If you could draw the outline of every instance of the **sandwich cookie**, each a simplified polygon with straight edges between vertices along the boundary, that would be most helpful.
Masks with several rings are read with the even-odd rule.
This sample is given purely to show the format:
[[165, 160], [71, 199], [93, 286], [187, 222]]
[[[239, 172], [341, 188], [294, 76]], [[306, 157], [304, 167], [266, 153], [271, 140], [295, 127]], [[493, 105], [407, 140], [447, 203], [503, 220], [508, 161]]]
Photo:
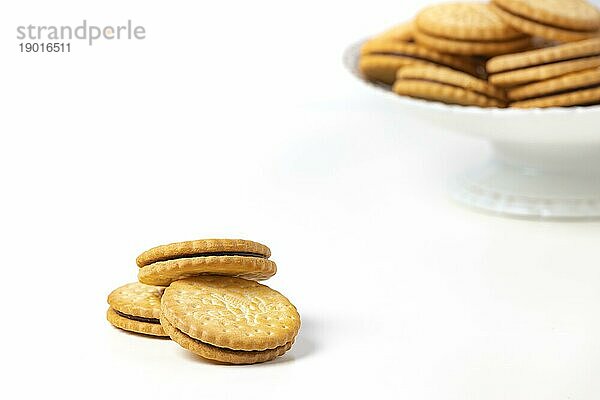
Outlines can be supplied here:
[[567, 74], [594, 68], [600, 66], [600, 37], [582, 41], [541, 49], [514, 54], [498, 56], [490, 59], [485, 66], [489, 76], [489, 80], [493, 85], [508, 87], [546, 80]]
[[513, 88], [507, 91], [509, 99], [513, 101], [517, 101], [534, 98], [539, 98], [545, 96], [556, 94], [563, 94], [575, 90], [590, 89], [600, 85], [600, 68], [577, 72], [546, 80]]
[[537, 37], [564, 42], [583, 40], [598, 35], [600, 27], [600, 13], [597, 8], [585, 0], [492, 0], [491, 9], [508, 24], [517, 30]]
[[143, 253], [137, 257], [136, 262], [140, 269], [138, 275], [139, 281], [146, 284], [161, 286], [168, 286], [171, 282], [185, 278], [200, 275], [214, 275], [235, 276], [255, 280], [262, 280], [267, 279], [276, 273], [276, 264], [267, 258], [271, 255], [270, 249], [266, 246], [256, 242], [238, 239], [203, 239], [169, 244], [155, 247]]
[[464, 57], [443, 54], [413, 43], [403, 42], [397, 42], [382, 40], [372, 40], [365, 43], [361, 50], [361, 56], [359, 62], [359, 68], [361, 72], [367, 79], [385, 83], [390, 85], [394, 83], [396, 76], [398, 70], [409, 65], [434, 65], [443, 66], [472, 74], [477, 74], [477, 64], [471, 59]]
[[521, 108], [534, 108], [557, 107], [584, 105], [600, 104], [600, 67], [595, 69], [568, 74], [560, 77], [516, 88], [508, 92], [512, 100], [520, 100], [512, 103], [510, 107]]
[[124, 285], [114, 290], [108, 297], [108, 302], [110, 306], [107, 312], [107, 320], [115, 326], [123, 330], [155, 336], [169, 337], [164, 331], [160, 323], [160, 306], [161, 298], [164, 288], [151, 286], [136, 282]]
[[300, 317], [295, 307], [280, 293], [256, 282], [233, 277], [201, 276], [173, 282], [165, 291], [162, 300], [161, 324], [172, 339], [183, 347], [196, 354], [208, 359], [231, 364], [248, 364], [268, 361], [283, 354], [290, 349], [300, 328]]
[[398, 94], [428, 100], [438, 101], [450, 104], [455, 104], [468, 106], [491, 107], [506, 107], [505, 93], [484, 80], [463, 73], [440, 67], [422, 66], [411, 66], [400, 70], [396, 81], [393, 87], [393, 91]]
[[531, 39], [504, 22], [486, 3], [444, 3], [431, 6], [424, 9], [416, 16], [414, 37], [417, 43], [440, 52], [467, 55], [476, 55], [485, 56], [509, 53], [524, 49], [531, 45]]

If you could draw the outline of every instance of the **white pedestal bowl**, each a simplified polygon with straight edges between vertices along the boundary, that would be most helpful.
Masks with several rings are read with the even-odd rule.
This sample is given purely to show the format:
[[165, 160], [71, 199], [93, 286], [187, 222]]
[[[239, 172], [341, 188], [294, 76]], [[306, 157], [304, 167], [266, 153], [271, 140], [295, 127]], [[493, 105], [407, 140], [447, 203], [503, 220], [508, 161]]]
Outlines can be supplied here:
[[392, 93], [389, 87], [368, 82], [360, 74], [357, 65], [361, 42], [349, 47], [344, 56], [345, 64], [355, 76], [364, 82], [387, 93], [392, 101], [396, 102], [399, 110], [423, 119], [446, 130], [469, 135], [489, 142], [493, 149], [492, 156], [484, 165], [476, 166], [457, 178], [451, 194], [456, 201], [481, 210], [516, 217], [543, 219], [600, 219], [600, 106], [539, 109], [488, 109], [445, 104], [398, 96]]

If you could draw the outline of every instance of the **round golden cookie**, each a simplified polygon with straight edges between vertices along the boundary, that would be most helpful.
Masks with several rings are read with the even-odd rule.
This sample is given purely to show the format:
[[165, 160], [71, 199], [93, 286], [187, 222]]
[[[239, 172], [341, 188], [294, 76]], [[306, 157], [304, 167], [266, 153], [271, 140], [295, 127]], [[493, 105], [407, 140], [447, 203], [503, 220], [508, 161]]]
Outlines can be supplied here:
[[214, 253], [222, 255], [249, 255], [259, 257], [269, 258], [271, 254], [270, 249], [265, 245], [252, 241], [240, 239], [201, 239], [191, 241], [179, 242], [158, 246], [144, 252], [137, 257], [136, 262], [139, 267], [145, 266], [155, 262], [187, 257], [193, 257], [207, 255], [218, 255]]
[[514, 88], [508, 91], [508, 96], [512, 101], [534, 98], [584, 88], [588, 88], [592, 86], [600, 86], [600, 68], [593, 69], [569, 74], [547, 80], [534, 83]]
[[490, 59], [486, 64], [486, 69], [489, 74], [494, 73], [534, 66], [544, 64], [593, 56], [600, 56], [600, 37], [565, 44], [512, 54], [497, 56]]
[[533, 20], [527, 19], [515, 14], [511, 13], [495, 4], [490, 5], [491, 9], [507, 23], [514, 27], [515, 29], [533, 36], [544, 38], [548, 40], [554, 40], [562, 42], [570, 42], [582, 40], [598, 36], [599, 32], [597, 31], [576, 31], [539, 23]]
[[503, 41], [472, 41], [448, 39], [431, 35], [419, 30], [414, 32], [416, 43], [440, 52], [462, 55], [473, 55], [490, 56], [515, 52], [525, 49], [531, 46], [531, 38], [527, 37], [520, 37], [515, 39]]
[[142, 334], [160, 337], [170, 337], [164, 330], [158, 319], [154, 322], [149, 322], [131, 319], [116, 312], [113, 308], [109, 307], [106, 316], [107, 320], [114, 326], [123, 330]]
[[366, 42], [361, 49], [361, 54], [359, 62], [359, 68], [362, 74], [368, 79], [386, 83], [391, 85], [394, 82], [397, 70], [408, 65], [421, 64], [446, 66], [454, 69], [467, 72], [473, 74], [477, 74], [477, 65], [472, 59], [440, 53], [418, 45], [413, 43], [390, 42], [386, 41], [371, 40]]
[[479, 79], [468, 74], [441, 67], [431, 66], [413, 66], [401, 69], [397, 75], [398, 79], [411, 80], [418, 80], [436, 82], [465, 89], [501, 101], [506, 101], [506, 95], [504, 90], [495, 87], [485, 80]]
[[107, 312], [107, 319], [114, 325], [122, 329], [135, 332], [158, 336], [167, 336], [164, 332], [159, 322], [161, 306], [161, 298], [164, 288], [146, 285], [141, 283], [136, 282], [124, 285], [116, 289], [109, 294], [107, 301], [110, 306]]
[[522, 33], [514, 29], [500, 18], [489, 8], [488, 4], [476, 2], [453, 2], [432, 5], [424, 9], [417, 15], [415, 23], [418, 30], [428, 35], [441, 38], [482, 42], [489, 41], [509, 40], [523, 37]]
[[476, 67], [473, 60], [469, 58], [444, 54], [413, 43], [403, 42], [394, 42], [374, 40], [369, 40], [364, 43], [361, 48], [361, 58], [368, 56], [402, 57], [413, 60], [415, 62], [419, 61], [432, 63], [447, 66], [451, 68], [471, 73], [474, 72]]
[[364, 77], [368, 80], [392, 85], [396, 78], [396, 74], [398, 70], [406, 66], [417, 64], [427, 64], [428, 62], [404, 56], [371, 55], [360, 56], [359, 65], [359, 69]]
[[594, 31], [600, 29], [600, 11], [586, 0], [492, 0], [497, 6], [508, 12], [539, 23], [570, 30], [589, 31]]
[[489, 81], [494, 85], [504, 87], [516, 86], [538, 81], [546, 80], [571, 73], [585, 70], [595, 68], [600, 66], [600, 56], [589, 57], [547, 64], [494, 74], [489, 76]]
[[259, 351], [280, 347], [294, 340], [300, 327], [300, 318], [296, 309], [282, 294], [262, 284], [238, 278], [214, 276], [201, 276], [177, 281], [165, 290], [161, 304], [162, 317], [183, 333], [206, 344], [234, 350]]
[[203, 256], [199, 257], [191, 257], [157, 262], [140, 268], [138, 274], [138, 280], [143, 283], [151, 285], [162, 286], [168, 286], [172, 282], [181, 279], [202, 275], [217, 275], [239, 277], [252, 280], [265, 280], [275, 275], [277, 268], [275, 262], [264, 258], [244, 256]]
[[156, 319], [160, 318], [160, 303], [164, 288], [143, 284], [138, 282], [134, 282], [121, 286], [110, 293], [107, 299], [109, 306], [119, 312], [137, 317], [152, 318]]
[[582, 105], [600, 104], [600, 87], [593, 87], [595, 88], [576, 90], [571, 92], [538, 98], [537, 98], [511, 103], [509, 107], [518, 108], [536, 108], [559, 107], [564, 107]]
[[269, 361], [277, 357], [282, 355], [292, 347], [293, 341], [277, 348], [260, 351], [244, 351], [234, 350], [213, 346], [192, 338], [185, 334], [168, 322], [165, 318], [161, 318], [161, 323], [166, 333], [176, 342], [186, 349], [206, 359], [231, 364], [251, 364]]
[[393, 86], [393, 90], [396, 94], [427, 100], [437, 101], [449, 104], [454, 104], [466, 106], [491, 107], [504, 107], [504, 103], [497, 100], [474, 92], [469, 90], [437, 82], [406, 79], [398, 79]]

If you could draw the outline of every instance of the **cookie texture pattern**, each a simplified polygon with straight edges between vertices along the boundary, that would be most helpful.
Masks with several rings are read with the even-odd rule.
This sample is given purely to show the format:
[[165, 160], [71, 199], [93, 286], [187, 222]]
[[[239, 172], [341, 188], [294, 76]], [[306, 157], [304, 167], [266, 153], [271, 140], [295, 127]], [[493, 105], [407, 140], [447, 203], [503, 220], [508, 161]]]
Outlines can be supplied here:
[[165, 288], [135, 282], [124, 285], [116, 289], [110, 293], [107, 300], [109, 305], [114, 309], [122, 313], [134, 316], [148, 318], [158, 319], [160, 316], [160, 301]]
[[516, 39], [525, 36], [507, 24], [495, 13], [491, 10], [488, 4], [476, 2], [457, 2], [453, 3], [443, 3], [430, 6], [422, 10], [416, 17], [416, 23], [417, 29], [431, 35], [450, 39], [484, 41], [492, 41]]
[[506, 23], [512, 25], [514, 28], [530, 35], [540, 37], [549, 40], [554, 40], [564, 42], [569, 42], [581, 40], [598, 36], [598, 31], [583, 31], [569, 30], [553, 26], [541, 24], [533, 20], [527, 19], [511, 13], [496, 5], [491, 5], [491, 7], [495, 13], [499, 15]]
[[247, 351], [260, 351], [278, 348], [292, 342], [296, 336], [300, 327], [300, 317], [295, 307], [280, 293], [266, 286], [253, 281], [230, 277], [202, 276], [175, 281], [166, 289], [162, 299], [162, 318], [186, 335], [203, 343], [222, 348]]
[[585, 0], [492, 0], [494, 4], [509, 12], [522, 17], [539, 22], [539, 23], [570, 30], [593, 31], [600, 29], [600, 14], [597, 8]]

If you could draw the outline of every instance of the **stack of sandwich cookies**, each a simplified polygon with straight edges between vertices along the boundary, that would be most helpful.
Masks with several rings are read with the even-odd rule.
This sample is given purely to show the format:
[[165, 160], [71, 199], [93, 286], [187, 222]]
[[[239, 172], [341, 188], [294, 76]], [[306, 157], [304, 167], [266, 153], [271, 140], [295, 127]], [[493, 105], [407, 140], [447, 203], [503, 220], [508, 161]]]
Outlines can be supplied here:
[[472, 3], [446, 3], [434, 5], [424, 9], [417, 15], [415, 23], [416, 28], [414, 34], [417, 43], [435, 50], [446, 53], [466, 55], [481, 55], [488, 56], [508, 53], [525, 49], [531, 45], [530, 37], [514, 29], [503, 21], [499, 16], [492, 11], [488, 4], [474, 2]]
[[508, 91], [513, 100], [518, 100], [511, 103], [511, 107], [520, 108], [531, 108], [562, 107], [580, 105], [593, 105], [600, 104], [600, 68], [593, 69], [569, 74], [544, 81], [522, 86]]
[[[359, 63], [359, 69], [364, 76], [371, 80], [385, 83], [390, 85], [394, 83], [396, 76], [396, 72], [403, 67], [416, 64], [423, 65], [434, 65], [443, 66], [472, 74], [477, 74], [477, 65], [470, 58], [444, 54], [438, 52], [411, 42], [399, 40], [400, 35], [396, 35], [393, 40], [388, 36], [378, 36], [366, 42], [361, 49], [361, 55]], [[405, 35], [405, 39], [411, 36]]]
[[127, 284], [113, 291], [108, 298], [110, 306], [106, 318], [114, 325], [124, 330], [156, 336], [170, 337], [183, 347], [207, 359], [234, 364], [249, 364], [268, 361], [282, 355], [292, 347], [300, 326], [300, 318], [296, 309], [283, 295], [254, 281], [269, 278], [277, 272], [276, 264], [268, 259], [272, 253], [267, 246], [252, 241], [236, 239], [203, 239], [158, 246], [142, 253], [136, 260], [139, 270], [139, 283]]
[[468, 105], [483, 107], [506, 107], [506, 100], [504, 92], [485, 81], [468, 74], [441, 67], [418, 65], [403, 68], [398, 71], [397, 78], [392, 90], [398, 94], [429, 100], [438, 101], [451, 104]]
[[151, 286], [136, 282], [124, 285], [114, 290], [108, 297], [108, 302], [110, 306], [107, 312], [107, 319], [110, 323], [119, 328], [128, 331], [149, 335], [163, 337], [168, 337], [169, 335], [165, 333], [160, 323], [161, 303], [161, 298], [164, 288]]
[[280, 293], [256, 282], [231, 277], [203, 276], [181, 280], [171, 284], [165, 291], [162, 301], [161, 323], [172, 339], [183, 347], [204, 358], [226, 363], [245, 364], [269, 361], [281, 355], [291, 348], [300, 327], [300, 318], [294, 306]]
[[598, 69], [600, 65], [600, 38], [595, 38], [582, 41], [511, 55], [506, 55], [493, 58], [488, 61], [486, 67], [489, 74], [489, 82], [497, 86], [506, 87], [508, 98], [512, 101], [511, 106], [521, 108], [584, 105], [599, 103], [598, 92]]
[[491, 58], [486, 65], [486, 69], [489, 75], [489, 81], [496, 86], [510, 87], [557, 77], [566, 74], [593, 68], [600, 66], [600, 38], [595, 38], [582, 41], [541, 49]]
[[249, 240], [215, 239], [205, 239], [164, 245], [153, 248], [141, 254], [136, 260], [137, 264], [140, 268], [138, 278], [140, 282], [153, 285], [166, 286], [177, 280], [200, 275], [217, 275], [241, 277], [246, 279], [259, 280], [267, 279], [275, 274], [277, 269], [276, 264], [268, 259], [271, 254], [267, 246]]
[[491, 9], [508, 24], [516, 29], [529, 35], [562, 42], [566, 42], [582, 40], [599, 35], [600, 23], [600, 12], [592, 5], [584, 0], [492, 0]]

